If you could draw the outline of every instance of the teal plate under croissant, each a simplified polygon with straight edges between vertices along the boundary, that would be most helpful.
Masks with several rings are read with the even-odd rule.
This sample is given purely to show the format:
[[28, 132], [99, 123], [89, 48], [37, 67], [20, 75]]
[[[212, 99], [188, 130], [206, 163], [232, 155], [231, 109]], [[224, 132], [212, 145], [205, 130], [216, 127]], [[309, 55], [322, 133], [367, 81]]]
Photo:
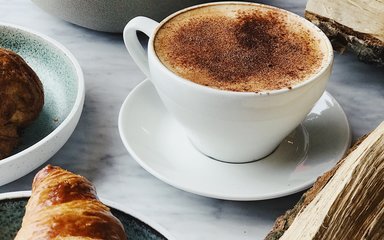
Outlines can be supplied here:
[[[28, 200], [28, 197], [6, 197], [0, 201], [0, 240], [13, 240], [17, 232], [20, 228], [25, 211], [25, 206]], [[142, 220], [126, 211], [120, 210], [116, 208], [110, 206], [112, 214], [118, 218], [122, 223], [125, 229], [125, 231], [129, 240], [165, 240], [170, 239], [159, 232], [165, 230], [157, 230]], [[16, 193], [10, 193], [14, 195], [19, 195], [24, 196], [29, 194], [25, 192], [20, 192], [20, 194]]]
[[22, 27], [4, 23], [0, 23], [0, 47], [14, 51], [22, 57], [31, 68], [35, 71], [43, 85], [44, 93], [44, 104], [43, 109], [38, 118], [29, 126], [22, 131], [22, 144], [15, 150], [11, 156], [0, 161], [0, 186], [17, 179], [32, 171], [46, 161], [62, 147], [72, 133], [79, 120], [83, 105], [85, 92], [83, 74], [79, 64], [73, 55], [62, 45], [55, 40], [40, 33]]

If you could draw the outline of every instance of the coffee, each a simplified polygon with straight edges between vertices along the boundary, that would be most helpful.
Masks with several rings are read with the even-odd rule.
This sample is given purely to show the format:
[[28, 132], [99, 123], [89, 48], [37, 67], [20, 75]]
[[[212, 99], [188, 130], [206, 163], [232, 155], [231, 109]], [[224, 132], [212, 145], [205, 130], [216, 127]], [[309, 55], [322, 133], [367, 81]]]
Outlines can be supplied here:
[[283, 11], [270, 7], [252, 4], [244, 4], [234, 3], [222, 5], [207, 5], [182, 12], [171, 18], [161, 26], [156, 35], [154, 41], [155, 52], [160, 60], [169, 70], [182, 77], [196, 83], [218, 89], [242, 92], [256, 92], [291, 88], [299, 83], [304, 81], [319, 71], [326, 55], [321, 50], [319, 41], [308, 27], [304, 26], [296, 17]]

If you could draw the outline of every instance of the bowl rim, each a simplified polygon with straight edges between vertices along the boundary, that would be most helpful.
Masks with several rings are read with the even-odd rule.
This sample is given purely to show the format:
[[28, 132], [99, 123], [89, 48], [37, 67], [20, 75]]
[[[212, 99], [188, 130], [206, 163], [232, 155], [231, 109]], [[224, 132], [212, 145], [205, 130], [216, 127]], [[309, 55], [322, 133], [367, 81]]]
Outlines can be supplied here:
[[63, 45], [57, 41], [50, 37], [44, 34], [38, 32], [34, 30], [14, 24], [6, 23], [0, 21], [0, 27], [3, 27], [21, 32], [24, 34], [28, 34], [40, 40], [49, 44], [62, 52], [70, 61], [75, 70], [77, 78], [77, 93], [75, 101], [71, 110], [62, 122], [50, 133], [37, 142], [23, 150], [10, 156], [0, 160], [0, 168], [4, 165], [21, 158], [27, 155], [36, 149], [40, 147], [50, 141], [68, 125], [75, 116], [78, 111], [82, 111], [84, 102], [85, 94], [85, 88], [84, 75], [80, 65], [77, 60], [69, 50]]

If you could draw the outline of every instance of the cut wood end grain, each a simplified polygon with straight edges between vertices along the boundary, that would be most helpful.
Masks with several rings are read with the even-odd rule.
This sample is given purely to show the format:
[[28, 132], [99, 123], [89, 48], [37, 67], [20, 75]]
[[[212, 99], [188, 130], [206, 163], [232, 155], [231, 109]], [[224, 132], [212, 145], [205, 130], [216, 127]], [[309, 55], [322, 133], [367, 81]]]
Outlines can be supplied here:
[[307, 191], [293, 209], [288, 211], [282, 216], [277, 219], [272, 230], [265, 239], [267, 240], [284, 239], [363, 239], [380, 239], [384, 234], [384, 121], [379, 127], [368, 136], [332, 169], [320, 177], [311, 189]]
[[308, 0], [306, 8], [305, 17], [319, 27], [330, 39], [335, 49], [340, 52], [348, 49], [355, 53], [361, 61], [375, 64], [379, 66], [384, 66], [384, 0], [322, 0]]

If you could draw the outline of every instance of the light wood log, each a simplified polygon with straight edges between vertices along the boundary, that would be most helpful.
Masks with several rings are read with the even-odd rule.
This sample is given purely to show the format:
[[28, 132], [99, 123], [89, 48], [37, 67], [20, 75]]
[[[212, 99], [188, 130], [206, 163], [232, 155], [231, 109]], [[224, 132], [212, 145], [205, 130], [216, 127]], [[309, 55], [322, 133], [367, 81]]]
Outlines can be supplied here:
[[304, 194], [302, 198], [292, 210], [290, 210], [284, 215], [278, 218], [273, 229], [266, 238], [268, 240], [278, 239], [283, 240], [313, 240], [318, 239], [325, 240], [329, 239], [348, 240], [370, 239], [375, 240], [384, 239], [384, 121], [363, 141], [331, 170], [319, 178], [311, 189]]
[[352, 50], [360, 59], [366, 62], [374, 63], [380, 66], [384, 66], [384, 0], [309, 0], [306, 6], [305, 17], [311, 21], [324, 31], [330, 39], [335, 49], [341, 51], [348, 49]]

